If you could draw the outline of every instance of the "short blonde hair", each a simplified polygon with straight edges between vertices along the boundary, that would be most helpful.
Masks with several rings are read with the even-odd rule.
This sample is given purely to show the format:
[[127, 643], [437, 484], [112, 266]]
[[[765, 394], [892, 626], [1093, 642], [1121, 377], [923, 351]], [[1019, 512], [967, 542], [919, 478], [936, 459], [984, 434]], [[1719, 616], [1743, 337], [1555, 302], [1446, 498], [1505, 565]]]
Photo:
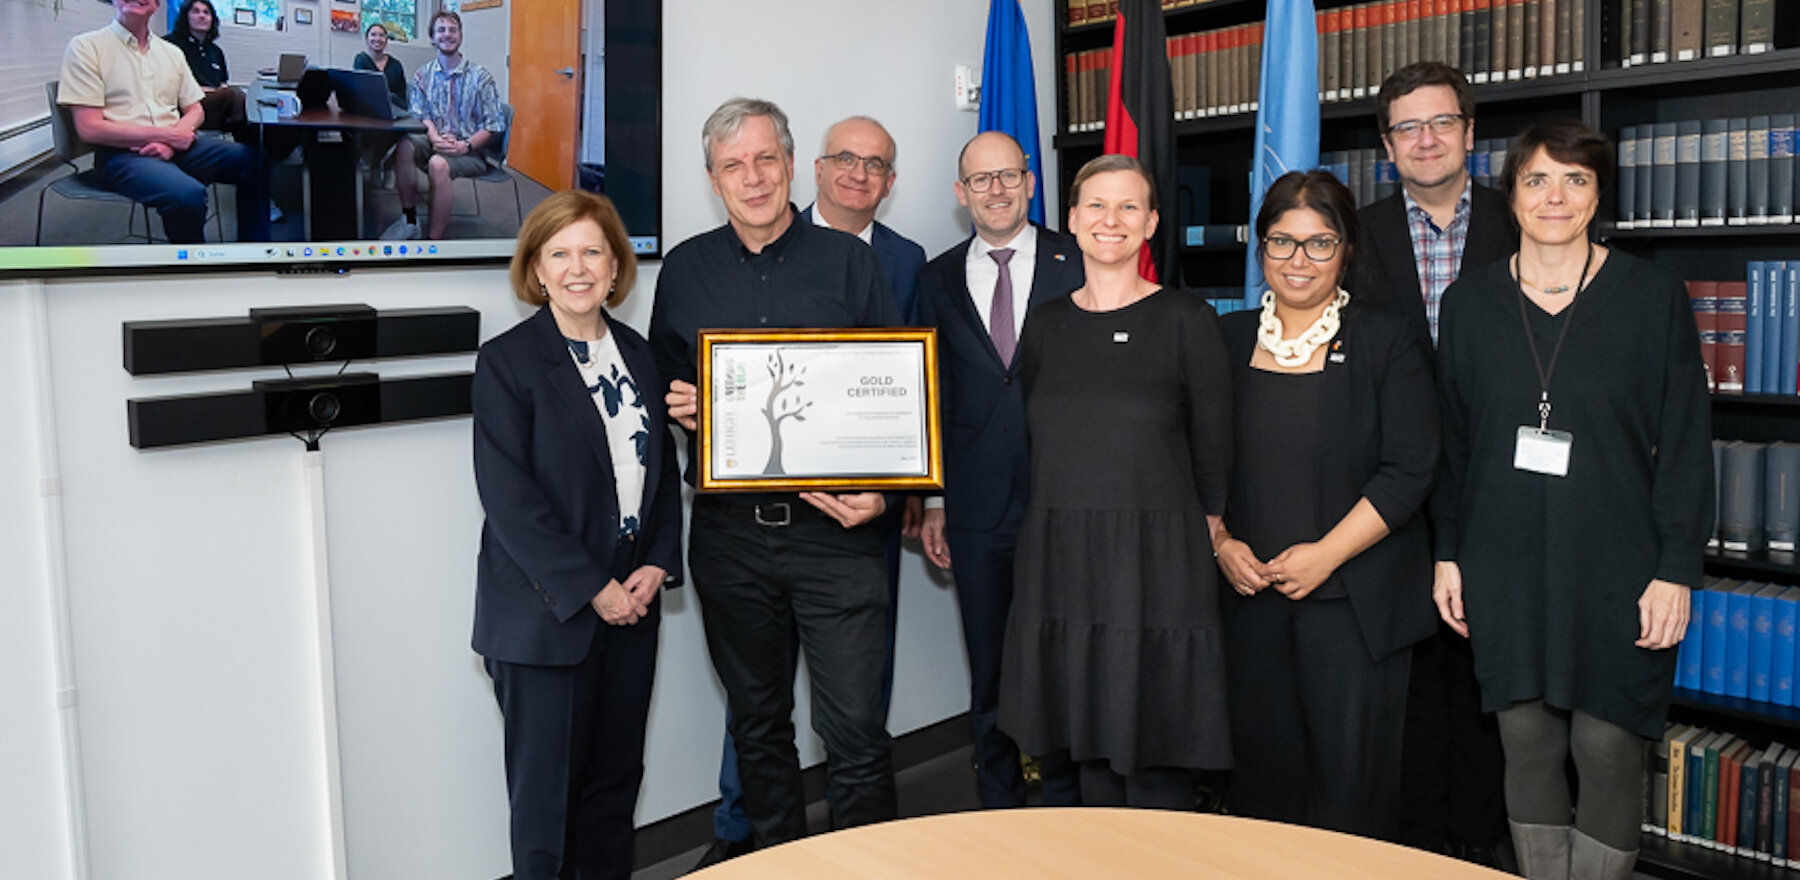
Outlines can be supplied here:
[[508, 275], [516, 298], [529, 305], [542, 306], [549, 300], [534, 271], [539, 253], [547, 242], [568, 226], [583, 220], [592, 220], [600, 227], [611, 257], [617, 265], [616, 281], [605, 302], [611, 308], [622, 303], [635, 282], [636, 262], [624, 224], [613, 204], [605, 196], [581, 190], [566, 190], [551, 195], [539, 203], [521, 224]]

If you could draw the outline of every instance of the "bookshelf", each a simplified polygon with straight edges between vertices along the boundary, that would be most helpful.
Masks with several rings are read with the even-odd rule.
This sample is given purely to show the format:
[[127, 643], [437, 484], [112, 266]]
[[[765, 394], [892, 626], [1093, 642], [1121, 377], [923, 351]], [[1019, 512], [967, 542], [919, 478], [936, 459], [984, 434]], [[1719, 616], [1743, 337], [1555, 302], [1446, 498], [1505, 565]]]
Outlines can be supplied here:
[[[1634, 0], [1558, 0], [1581, 17], [1581, 39], [1569, 46], [1582, 62], [1580, 70], [1475, 83], [1477, 140], [1507, 137], [1546, 115], [1580, 118], [1617, 139], [1622, 127], [1689, 120], [1800, 112], [1800, 1], [1772, 0], [1769, 47], [1764, 51], [1659, 63], [1632, 63], [1622, 22]], [[1800, 259], [1800, 224], [1685, 228], [1617, 228], [1617, 193], [1604, 193], [1595, 233], [1608, 244], [1654, 261], [1686, 280], [1740, 279], [1748, 261]], [[1184, 204], [1164, 208], [1163, 221], [1195, 226], [1248, 223], [1247, 184], [1255, 113], [1243, 111], [1173, 121]], [[1639, 855], [1639, 873], [1683, 880], [1757, 880], [1800, 877], [1800, 868], [1785, 868], [1646, 833]], [[1800, 710], [1678, 689], [1670, 717], [1800, 746]], [[1771, 395], [1715, 395], [1712, 405], [1715, 435], [1724, 439], [1800, 442], [1800, 397]], [[1385, 158], [1374, 122], [1375, 97], [1367, 96], [1321, 104], [1321, 152], [1371, 150]], [[1252, 25], [1263, 17], [1266, 0], [1211, 0], [1164, 10], [1170, 38]], [[1071, 78], [1057, 71], [1058, 118], [1054, 146], [1058, 151], [1062, 193], [1082, 164], [1102, 152], [1103, 131], [1071, 131]], [[1710, 553], [1706, 563], [1710, 574], [1800, 585], [1800, 562], [1793, 553]], [[1183, 268], [1189, 282], [1220, 286], [1243, 283], [1244, 244], [1183, 249]], [[1057, 59], [1110, 46], [1113, 22], [1060, 27], [1056, 37]], [[1315, 0], [1316, 11], [1340, 13], [1363, 4], [1332, 0]], [[1069, 4], [1084, 0], [1058, 0], [1059, 21], [1068, 22]], [[1424, 9], [1448, 9], [1449, 4], [1423, 0]]]
[[[1800, 112], [1800, 3], [1772, 0], [1772, 49], [1758, 53], [1622, 66], [1630, 48], [1622, 46], [1621, 8], [1633, 0], [1557, 0], [1581, 17], [1580, 70], [1475, 84], [1478, 139], [1504, 137], [1545, 116], [1579, 117], [1616, 137], [1622, 126], [1678, 120]], [[1165, 208], [1163, 222], [1187, 226], [1249, 223], [1247, 186], [1255, 113], [1244, 111], [1173, 121], [1184, 199], [1173, 211]], [[1661, 263], [1685, 278], [1710, 278], [1750, 261], [1800, 256], [1800, 225], [1682, 229], [1616, 229], [1610, 220], [1616, 197], [1607, 192], [1596, 230], [1605, 242]], [[1324, 102], [1321, 106], [1321, 152], [1370, 151], [1385, 159], [1374, 123], [1374, 96]], [[1266, 0], [1205, 0], [1163, 10], [1170, 38], [1237, 28], [1261, 21]], [[1101, 152], [1104, 134], [1101, 130], [1071, 131], [1071, 80], [1059, 69], [1056, 79], [1058, 115], [1053, 147], [1059, 152], [1060, 190], [1065, 194], [1078, 167]], [[1210, 285], [1242, 284], [1243, 247], [1183, 248], [1184, 274]], [[1057, 59], [1109, 47], [1115, 22], [1109, 20], [1059, 28], [1056, 35]], [[1316, 11], [1326, 13], [1390, 4], [1315, 0]], [[1083, 0], [1057, 0], [1059, 21], [1067, 23], [1070, 4], [1082, 5]], [[1447, 0], [1424, 0], [1423, 7], [1449, 9]]]

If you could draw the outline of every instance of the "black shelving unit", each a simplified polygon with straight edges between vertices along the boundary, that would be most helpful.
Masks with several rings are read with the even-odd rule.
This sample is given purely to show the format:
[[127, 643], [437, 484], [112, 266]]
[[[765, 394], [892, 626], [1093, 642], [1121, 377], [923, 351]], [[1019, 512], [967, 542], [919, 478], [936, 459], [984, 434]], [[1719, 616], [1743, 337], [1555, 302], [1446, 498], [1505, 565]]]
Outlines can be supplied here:
[[[1544, 77], [1476, 85], [1476, 138], [1504, 137], [1545, 116], [1577, 117], [1616, 137], [1620, 127], [1681, 120], [1800, 112], [1800, 0], [1776, 2], [1775, 50], [1760, 54], [1621, 67], [1618, 41], [1620, 4], [1631, 0], [1588, 0], [1584, 6], [1584, 70]], [[1800, 225], [1618, 230], [1610, 221], [1617, 194], [1603, 193], [1597, 232], [1606, 244], [1653, 260], [1683, 278], [1703, 281], [1737, 277], [1749, 260], [1800, 259]], [[1242, 113], [1174, 123], [1179, 162], [1209, 169], [1209, 214], [1204, 223], [1247, 223], [1249, 196], [1246, 190], [1255, 113]], [[1640, 873], [1682, 880], [1794, 880], [1800, 871], [1646, 834], [1638, 857]], [[1800, 710], [1679, 690], [1670, 716], [1686, 721], [1725, 724], [1750, 736], [1800, 746]], [[1728, 439], [1800, 442], [1800, 398], [1765, 395], [1715, 395], [1712, 406], [1715, 436]], [[1382, 147], [1374, 123], [1374, 97], [1321, 105], [1321, 151]], [[1266, 0], [1213, 0], [1164, 13], [1170, 36], [1245, 24], [1262, 18]], [[1707, 570], [1722, 576], [1800, 585], [1800, 564], [1791, 553], [1710, 553]], [[1066, 133], [1067, 83], [1058, 70], [1056, 135], [1062, 193], [1082, 163], [1101, 152], [1102, 132]], [[1242, 283], [1244, 245], [1183, 249], [1186, 272], [1214, 284]], [[1113, 24], [1108, 22], [1058, 30], [1056, 56], [1108, 46]], [[1319, 11], [1352, 5], [1344, 0], [1316, 0]], [[1058, 0], [1059, 21], [1067, 22], [1067, 0]]]

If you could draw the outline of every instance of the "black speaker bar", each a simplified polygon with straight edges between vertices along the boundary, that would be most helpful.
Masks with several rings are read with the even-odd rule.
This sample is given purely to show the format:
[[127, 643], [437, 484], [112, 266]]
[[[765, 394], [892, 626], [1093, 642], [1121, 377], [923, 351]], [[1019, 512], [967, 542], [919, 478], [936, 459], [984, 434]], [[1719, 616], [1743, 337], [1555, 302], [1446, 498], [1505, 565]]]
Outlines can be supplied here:
[[147, 449], [363, 425], [441, 418], [470, 414], [471, 372], [383, 380], [374, 373], [354, 373], [319, 378], [255, 382], [250, 390], [127, 400], [130, 444], [137, 449]]
[[479, 344], [480, 316], [479, 311], [464, 307], [388, 310], [378, 311], [366, 305], [351, 304], [284, 308], [252, 309], [246, 317], [127, 322], [123, 326], [124, 367], [132, 376], [356, 360], [466, 353], [475, 351]]

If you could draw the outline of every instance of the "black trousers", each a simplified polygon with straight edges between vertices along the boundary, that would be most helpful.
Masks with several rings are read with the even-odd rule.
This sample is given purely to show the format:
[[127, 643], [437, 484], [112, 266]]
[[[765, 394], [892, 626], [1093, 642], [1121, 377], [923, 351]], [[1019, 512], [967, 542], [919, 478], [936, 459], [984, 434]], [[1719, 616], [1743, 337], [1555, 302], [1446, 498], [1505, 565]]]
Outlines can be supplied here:
[[503, 717], [506, 772], [511, 810], [510, 829], [514, 877], [518, 880], [588, 880], [629, 878], [633, 865], [633, 815], [643, 774], [643, 753], [661, 611], [660, 595], [645, 618], [633, 625], [616, 627], [602, 623], [587, 654], [576, 667], [552, 667], [485, 661]]
[[[811, 676], [813, 723], [827, 751], [827, 794], [834, 828], [867, 824], [897, 817], [894, 774], [881, 697], [890, 599], [880, 536], [872, 525], [848, 530], [797, 498], [787, 504], [788, 525], [761, 525], [755, 506], [733, 499], [703, 496], [694, 501], [688, 565], [700, 600], [709, 652], [727, 696], [746, 809], [755, 843], [761, 848], [801, 837], [805, 832], [804, 799], [793, 722], [793, 639], [796, 633]], [[763, 506], [763, 521], [780, 520], [784, 514]]]
[[1401, 743], [1410, 653], [1404, 649], [1379, 661], [1371, 660], [1348, 599], [1309, 599], [1295, 602], [1268, 588], [1251, 597], [1225, 596], [1228, 693], [1235, 764], [1231, 800], [1240, 814], [1393, 840], [1399, 829]]
[[1482, 713], [1470, 642], [1440, 622], [1436, 634], [1414, 646], [1404, 729], [1402, 843], [1438, 851], [1450, 844], [1494, 846], [1508, 835], [1503, 792], [1504, 757], [1495, 716]]
[[[1014, 589], [1014, 558], [1025, 505], [1014, 500], [1000, 523], [991, 530], [946, 529], [970, 675], [971, 693], [969, 715], [976, 762], [978, 797], [983, 808], [1018, 807], [1026, 804], [1026, 790], [1020, 767], [1020, 750], [1012, 738], [998, 728], [997, 717], [1004, 635]], [[1051, 756], [1039, 756], [1042, 802], [1048, 806], [1078, 806], [1082, 804], [1078, 769], [1063, 751]]]

